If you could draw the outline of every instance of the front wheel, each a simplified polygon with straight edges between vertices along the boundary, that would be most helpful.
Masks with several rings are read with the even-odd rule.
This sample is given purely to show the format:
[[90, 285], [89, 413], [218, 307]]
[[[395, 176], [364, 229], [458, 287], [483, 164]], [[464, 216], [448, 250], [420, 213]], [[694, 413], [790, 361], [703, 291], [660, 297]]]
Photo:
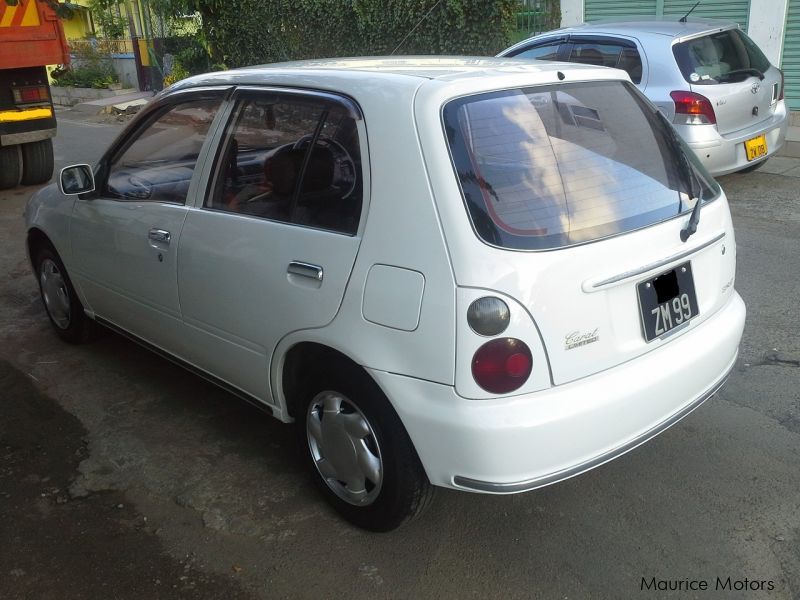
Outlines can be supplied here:
[[313, 383], [307, 387], [297, 424], [300, 441], [309, 460], [315, 482], [329, 503], [350, 522], [364, 529], [375, 531], [389, 531], [421, 513], [431, 500], [434, 488], [430, 485], [410, 440], [399, 418], [377, 385], [362, 371], [342, 360], [312, 377]]
[[55, 251], [48, 247], [44, 247], [37, 252], [35, 266], [42, 300], [49, 318], [57, 334], [66, 341], [72, 343], [80, 343], [88, 340], [94, 332], [94, 322], [85, 315], [83, 307], [73, 287], [60, 258]]

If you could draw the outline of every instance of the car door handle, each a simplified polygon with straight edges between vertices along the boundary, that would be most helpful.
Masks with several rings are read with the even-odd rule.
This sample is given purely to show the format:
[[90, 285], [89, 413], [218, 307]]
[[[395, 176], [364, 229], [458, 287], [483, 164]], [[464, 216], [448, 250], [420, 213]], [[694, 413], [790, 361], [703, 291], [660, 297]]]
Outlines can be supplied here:
[[171, 235], [169, 231], [158, 229], [150, 229], [148, 236], [150, 240], [166, 244], [169, 244], [171, 239]]
[[286, 271], [291, 274], [309, 278], [321, 282], [323, 279], [323, 268], [320, 266], [297, 261], [291, 261]]

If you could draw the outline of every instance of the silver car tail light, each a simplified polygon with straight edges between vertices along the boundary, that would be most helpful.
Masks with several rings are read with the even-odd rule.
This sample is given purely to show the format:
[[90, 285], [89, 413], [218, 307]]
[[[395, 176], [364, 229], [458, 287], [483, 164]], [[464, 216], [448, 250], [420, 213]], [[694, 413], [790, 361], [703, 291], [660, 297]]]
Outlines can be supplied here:
[[710, 101], [704, 96], [693, 92], [681, 91], [672, 91], [670, 95], [675, 104], [675, 116], [672, 123], [684, 125], [698, 125], [717, 124], [716, 116]]

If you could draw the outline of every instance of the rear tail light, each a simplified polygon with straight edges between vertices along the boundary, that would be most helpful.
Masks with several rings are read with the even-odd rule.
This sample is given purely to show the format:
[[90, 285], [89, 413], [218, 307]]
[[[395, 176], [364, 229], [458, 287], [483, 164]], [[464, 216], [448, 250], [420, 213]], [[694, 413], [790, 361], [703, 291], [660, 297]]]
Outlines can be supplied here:
[[12, 88], [13, 99], [15, 104], [29, 104], [34, 103], [49, 102], [50, 99], [48, 87], [44, 85], [40, 86], [36, 86]]
[[511, 392], [519, 388], [527, 381], [532, 369], [532, 356], [530, 350], [526, 344], [520, 340], [512, 338], [503, 338], [490, 341], [482, 345], [473, 356], [472, 365], [472, 372], [475, 382], [483, 389], [491, 393], [502, 394]]
[[710, 101], [705, 97], [699, 94], [693, 92], [679, 91], [672, 91], [670, 95], [675, 104], [675, 117], [672, 121], [676, 124], [688, 125], [711, 124], [716, 124], [716, 118], [715, 113]]
[[780, 83], [780, 87], [779, 91], [778, 100], [784, 100], [784, 92], [785, 78], [783, 70], [779, 70], [781, 78]]

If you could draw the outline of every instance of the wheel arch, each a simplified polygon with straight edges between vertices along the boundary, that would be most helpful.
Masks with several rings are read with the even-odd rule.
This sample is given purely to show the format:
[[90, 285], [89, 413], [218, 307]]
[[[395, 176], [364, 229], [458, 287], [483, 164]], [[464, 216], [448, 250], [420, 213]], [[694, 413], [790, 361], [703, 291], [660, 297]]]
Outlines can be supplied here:
[[320, 365], [335, 362], [344, 363], [357, 370], [375, 383], [363, 367], [343, 352], [323, 343], [315, 341], [297, 341], [282, 356], [277, 373], [279, 377], [275, 387], [278, 394], [276, 399], [286, 417], [293, 419], [297, 418], [298, 405], [302, 398], [305, 384], [304, 375], [320, 369]]
[[26, 243], [27, 247], [29, 261], [32, 267], [35, 268], [34, 262], [38, 251], [47, 246], [57, 253], [58, 252], [49, 236], [42, 230], [37, 227], [32, 227], [28, 230]]

